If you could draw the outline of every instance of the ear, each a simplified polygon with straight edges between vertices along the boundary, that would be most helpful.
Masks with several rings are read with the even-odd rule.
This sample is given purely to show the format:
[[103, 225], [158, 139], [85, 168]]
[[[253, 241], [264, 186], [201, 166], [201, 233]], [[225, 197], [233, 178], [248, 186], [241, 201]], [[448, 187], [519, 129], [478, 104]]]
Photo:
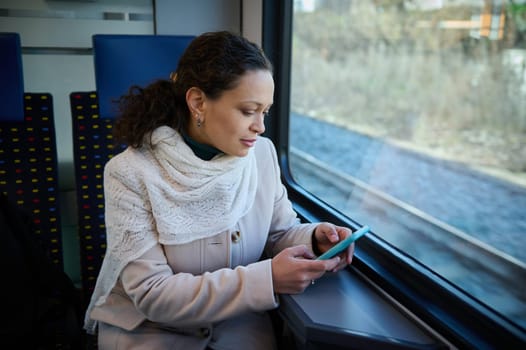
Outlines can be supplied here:
[[202, 90], [196, 87], [191, 87], [193, 88], [188, 89], [186, 93], [186, 101], [193, 118], [196, 115], [202, 115], [204, 111], [205, 94]]

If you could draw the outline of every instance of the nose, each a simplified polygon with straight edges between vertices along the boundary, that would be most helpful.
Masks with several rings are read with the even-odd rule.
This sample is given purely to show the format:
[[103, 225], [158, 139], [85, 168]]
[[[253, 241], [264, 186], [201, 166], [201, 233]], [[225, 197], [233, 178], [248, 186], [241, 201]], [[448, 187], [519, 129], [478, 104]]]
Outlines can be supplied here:
[[258, 113], [255, 120], [251, 125], [251, 130], [259, 135], [264, 133], [265, 129], [264, 120], [264, 113]]

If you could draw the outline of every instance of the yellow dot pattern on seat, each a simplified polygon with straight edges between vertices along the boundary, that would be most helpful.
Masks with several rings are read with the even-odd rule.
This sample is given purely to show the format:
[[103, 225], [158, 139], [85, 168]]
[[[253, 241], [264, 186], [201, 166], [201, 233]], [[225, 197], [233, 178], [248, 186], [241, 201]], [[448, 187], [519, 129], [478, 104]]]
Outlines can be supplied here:
[[98, 100], [96, 92], [74, 92], [69, 95], [72, 114], [75, 172], [77, 192], [78, 221], [81, 261], [81, 274], [83, 289], [87, 301], [93, 291], [106, 249], [106, 235], [104, 219], [104, 206], [103, 173], [105, 164], [113, 155], [122, 151], [126, 146], [116, 144], [112, 136], [113, 119], [100, 117], [99, 112]]
[[45, 93], [24, 93], [24, 119], [20, 121], [0, 121], [0, 189], [7, 197], [18, 205], [29, 217], [38, 242], [53, 263], [62, 269], [63, 264], [58, 181], [57, 158], [52, 95]]

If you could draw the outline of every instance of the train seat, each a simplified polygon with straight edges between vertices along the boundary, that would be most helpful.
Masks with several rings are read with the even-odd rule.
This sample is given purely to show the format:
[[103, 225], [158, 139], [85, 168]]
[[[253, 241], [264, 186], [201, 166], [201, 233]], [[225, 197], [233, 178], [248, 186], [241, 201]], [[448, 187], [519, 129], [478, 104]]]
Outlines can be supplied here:
[[0, 103], [0, 191], [32, 218], [38, 244], [43, 248], [44, 252], [58, 268], [63, 269], [62, 240], [61, 233], [57, 157], [52, 96], [48, 93], [28, 93], [24, 92], [23, 72], [20, 37], [18, 33], [0, 33]]
[[87, 303], [93, 290], [106, 248], [106, 237], [104, 219], [103, 174], [104, 165], [110, 158], [124, 149], [125, 145], [116, 144], [112, 137], [112, 128], [117, 112], [112, 106], [112, 102], [127, 92], [131, 85], [144, 86], [157, 79], [167, 79], [171, 71], [175, 70], [180, 56], [193, 37], [189, 36], [154, 35], [93, 35], [93, 39], [96, 91], [82, 92], [71, 92], [70, 97], [73, 130], [75, 174], [77, 189], [78, 220], [81, 262], [81, 275], [84, 297]]

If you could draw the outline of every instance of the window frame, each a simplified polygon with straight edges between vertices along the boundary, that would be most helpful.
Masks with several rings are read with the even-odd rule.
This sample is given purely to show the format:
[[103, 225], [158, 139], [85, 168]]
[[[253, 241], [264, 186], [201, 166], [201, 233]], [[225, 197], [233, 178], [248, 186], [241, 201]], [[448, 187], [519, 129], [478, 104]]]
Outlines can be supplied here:
[[[526, 344], [526, 331], [519, 326], [480, 302], [429, 269], [373, 234], [362, 238], [356, 248], [353, 266], [424, 322], [459, 348], [497, 348], [503, 346], [504, 342], [512, 348], [517, 348]], [[262, 47], [274, 65], [275, 92], [274, 104], [270, 117], [266, 119], [266, 135], [275, 143], [282, 172], [282, 179], [287, 189], [290, 200], [301, 219], [312, 222], [325, 221], [355, 228], [357, 223], [336, 211], [321, 200], [315, 197], [293, 180], [289, 165], [289, 151], [290, 78], [292, 35], [293, 0], [263, 0], [263, 14]]]

